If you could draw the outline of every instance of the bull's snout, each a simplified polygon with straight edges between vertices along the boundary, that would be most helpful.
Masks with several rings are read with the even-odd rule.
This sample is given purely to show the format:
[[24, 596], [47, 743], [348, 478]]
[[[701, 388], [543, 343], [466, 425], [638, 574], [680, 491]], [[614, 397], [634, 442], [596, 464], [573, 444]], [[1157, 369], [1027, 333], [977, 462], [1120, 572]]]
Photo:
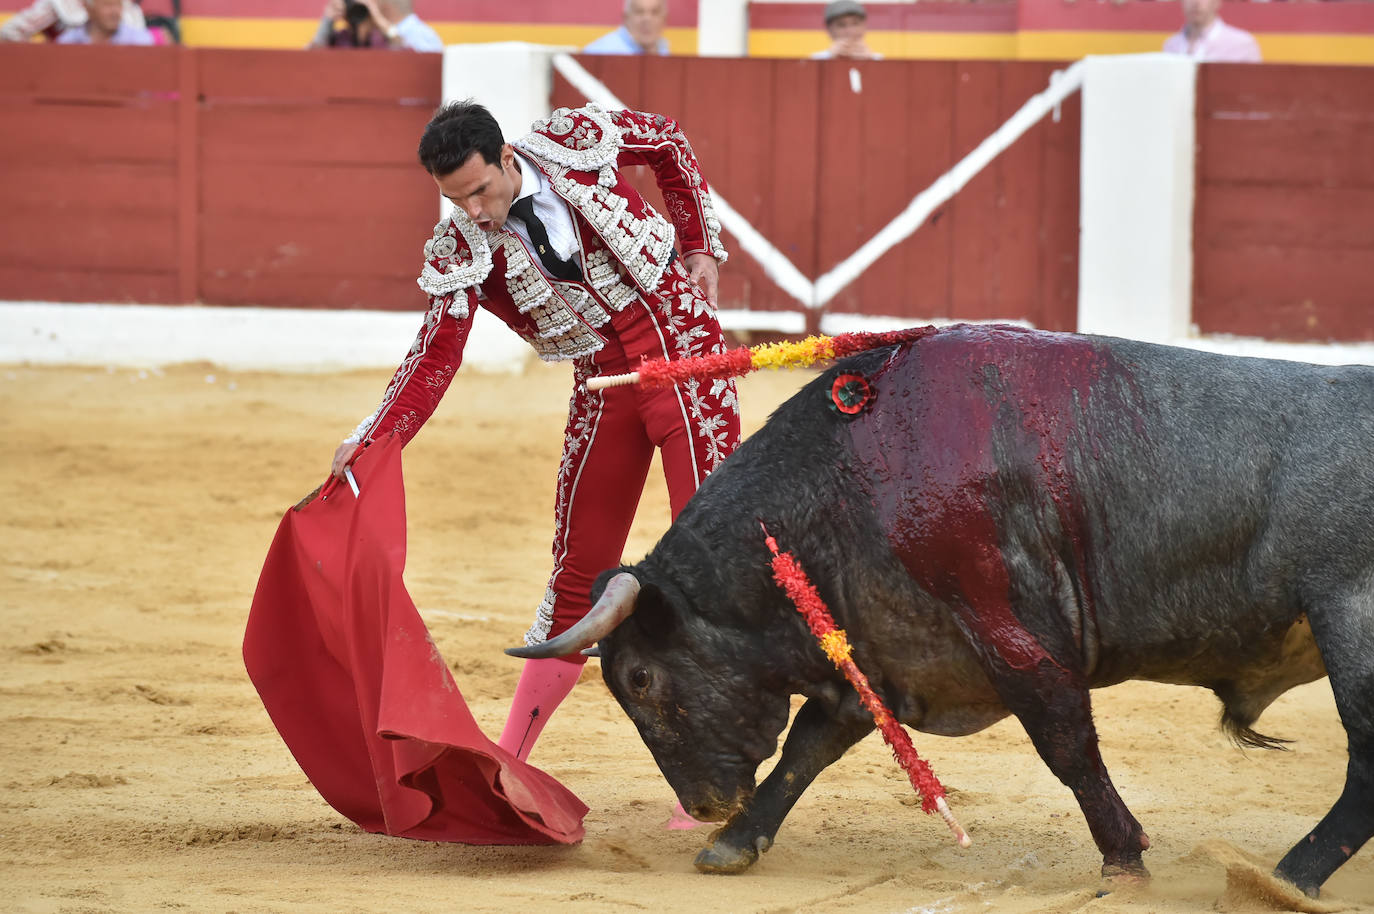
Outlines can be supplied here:
[[705, 822], [718, 822], [727, 819], [739, 808], [738, 804], [733, 806], [721, 803], [698, 803], [693, 805], [684, 804], [684, 809], [695, 819]]
[[727, 820], [741, 811], [752, 792], [741, 789], [728, 797], [714, 790], [709, 789], [700, 795], [690, 794], [679, 798], [684, 808], [692, 817], [704, 822], [719, 822]]

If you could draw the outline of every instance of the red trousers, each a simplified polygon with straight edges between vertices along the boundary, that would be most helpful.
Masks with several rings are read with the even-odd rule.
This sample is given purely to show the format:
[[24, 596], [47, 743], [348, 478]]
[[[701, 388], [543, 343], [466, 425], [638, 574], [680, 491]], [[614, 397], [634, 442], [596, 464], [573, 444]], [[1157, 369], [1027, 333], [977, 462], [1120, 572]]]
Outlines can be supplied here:
[[589, 611], [591, 585], [602, 571], [620, 565], [624, 546], [645, 483], [655, 447], [659, 449], [674, 519], [706, 476], [738, 445], [740, 438], [739, 407], [734, 381], [690, 381], [672, 388], [642, 389], [634, 384], [593, 393], [585, 388], [588, 377], [632, 372], [644, 358], [675, 359], [721, 351], [725, 347], [714, 310], [690, 281], [680, 262], [672, 264], [657, 291], [614, 315], [611, 324], [601, 330], [609, 339], [601, 351], [575, 361], [574, 384], [556, 488], [553, 570], [525, 643], [536, 644], [569, 628]]

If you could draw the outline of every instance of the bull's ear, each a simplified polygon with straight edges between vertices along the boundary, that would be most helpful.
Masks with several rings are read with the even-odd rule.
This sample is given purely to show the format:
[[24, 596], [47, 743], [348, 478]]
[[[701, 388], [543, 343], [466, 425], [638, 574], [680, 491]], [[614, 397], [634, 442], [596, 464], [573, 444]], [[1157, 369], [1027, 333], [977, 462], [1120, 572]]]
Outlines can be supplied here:
[[594, 580], [590, 592], [590, 599], [594, 606], [600, 599], [610, 581], [621, 573], [628, 573], [632, 574], [636, 571], [632, 566], [623, 565], [602, 571]]
[[651, 583], [644, 583], [638, 595], [635, 613], [627, 621], [635, 626], [645, 639], [655, 646], [666, 646], [674, 642], [679, 624], [676, 608], [666, 594], [657, 586]]
[[584, 649], [579, 653], [590, 658], [600, 658], [601, 656], [599, 644]]

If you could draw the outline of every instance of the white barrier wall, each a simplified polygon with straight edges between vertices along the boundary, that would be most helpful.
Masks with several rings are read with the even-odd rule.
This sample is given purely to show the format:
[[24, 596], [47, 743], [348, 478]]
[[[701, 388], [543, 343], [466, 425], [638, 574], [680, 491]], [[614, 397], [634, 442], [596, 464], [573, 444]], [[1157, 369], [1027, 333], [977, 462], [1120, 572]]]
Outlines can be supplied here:
[[697, 55], [705, 57], [747, 56], [748, 32], [748, 0], [698, 0], [698, 44]]
[[1078, 331], [1127, 337], [1154, 342], [1170, 342], [1189, 335], [1192, 285], [1192, 223], [1194, 190], [1196, 61], [1179, 55], [1149, 54], [1086, 58], [1082, 107], [1079, 311]]
[[521, 42], [501, 42], [497, 43], [449, 45], [445, 48], [442, 75], [442, 98], [445, 103], [473, 97], [492, 112], [507, 139], [520, 137], [528, 132], [532, 123], [547, 116], [552, 89], [552, 58], [554, 54], [574, 50], [566, 47], [537, 45]]
[[[144, 368], [186, 362], [206, 362], [233, 370], [286, 371], [317, 371], [394, 368], [404, 359], [421, 325], [425, 309], [424, 295], [415, 290], [415, 310], [407, 312], [236, 307], [0, 302], [0, 364], [69, 364]], [[490, 373], [519, 373], [533, 356], [530, 347], [489, 314], [491, 325], [480, 334], [475, 326], [464, 354], [464, 369]]]

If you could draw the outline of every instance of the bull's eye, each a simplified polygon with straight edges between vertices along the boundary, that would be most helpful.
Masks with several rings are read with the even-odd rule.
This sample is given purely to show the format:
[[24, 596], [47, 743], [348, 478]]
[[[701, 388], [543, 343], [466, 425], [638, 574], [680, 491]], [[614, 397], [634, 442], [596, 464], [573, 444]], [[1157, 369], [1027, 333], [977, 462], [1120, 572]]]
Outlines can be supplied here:
[[647, 689], [650, 681], [650, 676], [648, 671], [643, 668], [637, 668], [631, 673], [630, 680], [633, 688], [640, 691]]

